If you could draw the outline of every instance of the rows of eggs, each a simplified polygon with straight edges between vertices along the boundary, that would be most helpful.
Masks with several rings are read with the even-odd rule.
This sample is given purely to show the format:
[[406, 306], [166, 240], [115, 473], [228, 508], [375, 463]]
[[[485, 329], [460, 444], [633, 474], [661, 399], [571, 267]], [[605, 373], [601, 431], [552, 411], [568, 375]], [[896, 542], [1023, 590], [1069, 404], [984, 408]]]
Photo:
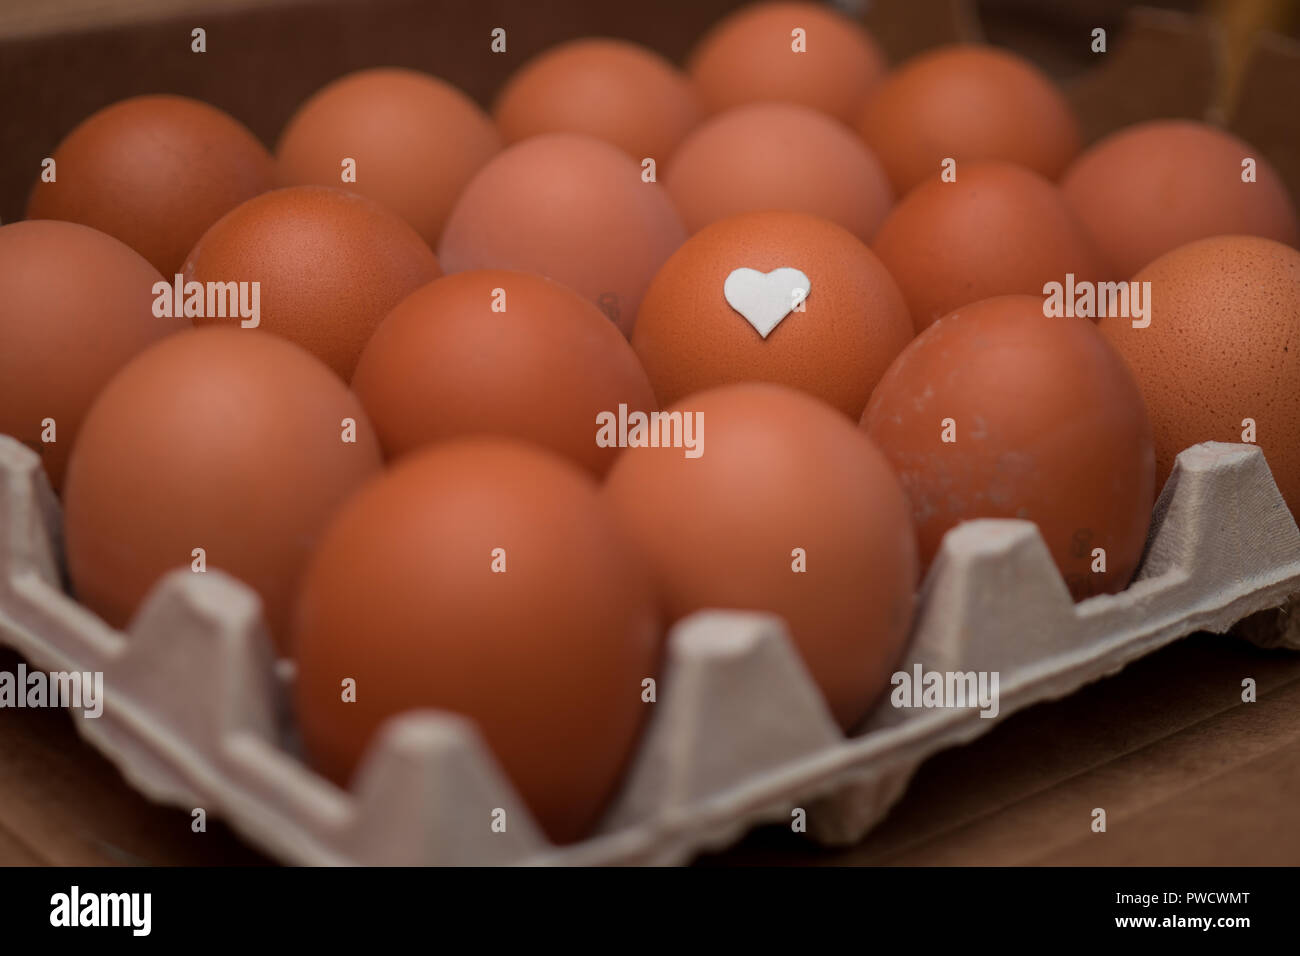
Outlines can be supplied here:
[[[435, 707], [469, 714], [550, 838], [567, 842], [589, 831], [625, 767], [649, 708], [668, 626], [702, 607], [779, 613], [836, 721], [850, 730], [882, 694], [908, 634], [918, 583], [949, 527], [974, 517], [1034, 520], [1075, 598], [1124, 589], [1139, 563], [1155, 494], [1179, 449], [1206, 439], [1259, 441], [1292, 508], [1300, 493], [1300, 295], [1296, 216], [1279, 177], [1249, 145], [1205, 124], [1172, 120], [1128, 127], [1084, 151], [1068, 102], [1031, 64], [991, 46], [938, 48], [890, 71], [859, 25], [821, 6], [779, 3], [742, 8], [701, 40], [685, 71], [629, 42], [585, 38], [548, 51], [515, 73], [489, 115], [451, 85], [413, 70], [371, 69], [335, 80], [301, 105], [271, 154], [236, 120], [208, 105], [175, 96], [145, 96], [110, 105], [75, 128], [45, 162], [24, 221], [0, 227], [0, 430], [36, 448], [65, 507], [67, 564], [75, 596], [115, 626], [125, 626], [157, 579], [173, 567], [221, 568], [258, 591], [276, 648], [296, 663], [296, 712], [307, 756], [324, 775], [346, 785], [380, 724], [405, 709]], [[1044, 317], [1045, 282], [1134, 282], [1132, 312], [1148, 316]]]

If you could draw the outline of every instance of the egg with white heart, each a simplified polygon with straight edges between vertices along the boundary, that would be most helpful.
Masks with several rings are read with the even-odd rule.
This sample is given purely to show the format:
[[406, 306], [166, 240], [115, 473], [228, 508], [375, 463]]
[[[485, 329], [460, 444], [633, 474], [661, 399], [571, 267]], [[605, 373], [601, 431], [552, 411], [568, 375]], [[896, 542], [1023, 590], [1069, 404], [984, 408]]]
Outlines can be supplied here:
[[743, 267], [733, 271], [724, 283], [724, 295], [729, 305], [747, 320], [765, 340], [777, 325], [794, 310], [800, 310], [810, 291], [810, 282], [807, 276], [798, 269], [784, 267], [765, 273]]
[[827, 220], [799, 213], [770, 211], [739, 215], [714, 223], [694, 235], [669, 258], [653, 279], [638, 313], [631, 340], [661, 404], [666, 406], [703, 389], [747, 381], [763, 381], [789, 386], [816, 396], [856, 420], [885, 369], [912, 337], [911, 319], [899, 288], [874, 253], [850, 232]]

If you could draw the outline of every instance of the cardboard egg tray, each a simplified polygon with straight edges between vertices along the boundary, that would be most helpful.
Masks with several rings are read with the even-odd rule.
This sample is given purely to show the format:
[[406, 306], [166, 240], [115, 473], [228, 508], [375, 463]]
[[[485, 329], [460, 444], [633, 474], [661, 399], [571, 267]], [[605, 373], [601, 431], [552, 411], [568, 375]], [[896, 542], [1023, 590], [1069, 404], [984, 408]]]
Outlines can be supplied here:
[[[372, 747], [349, 792], [310, 771], [300, 758], [286, 707], [292, 668], [275, 660], [254, 592], [221, 572], [173, 571], [156, 586], [127, 633], [114, 630], [67, 595], [63, 581], [59, 508], [34, 451], [0, 435], [0, 643], [14, 647], [37, 669], [104, 673], [104, 709], [99, 719], [72, 712], [79, 731], [152, 799], [221, 817], [255, 845], [283, 861], [302, 864], [674, 864], [731, 842], [759, 823], [786, 821], [802, 808], [810, 835], [825, 843], [855, 842], [883, 817], [928, 755], [980, 736], [1002, 718], [1037, 702], [1061, 697], [1192, 631], [1223, 631], [1254, 613], [1245, 635], [1262, 644], [1300, 649], [1300, 626], [1284, 612], [1261, 615], [1300, 592], [1300, 534], [1257, 446], [1208, 443], [1184, 450], [1157, 504], [1141, 570], [1127, 591], [1074, 604], [1034, 524], [1011, 520], [972, 521], [950, 531], [923, 586], [917, 619], [899, 670], [999, 672], [998, 716], [982, 718], [978, 708], [894, 709], [887, 695], [854, 736], [840, 732], [774, 615], [716, 611], [698, 613], [674, 628], [647, 730], [617, 796], [593, 837], [562, 849], [548, 844], [467, 720], [443, 712], [417, 712], [392, 720]], [[504, 810], [505, 832], [493, 830]]]

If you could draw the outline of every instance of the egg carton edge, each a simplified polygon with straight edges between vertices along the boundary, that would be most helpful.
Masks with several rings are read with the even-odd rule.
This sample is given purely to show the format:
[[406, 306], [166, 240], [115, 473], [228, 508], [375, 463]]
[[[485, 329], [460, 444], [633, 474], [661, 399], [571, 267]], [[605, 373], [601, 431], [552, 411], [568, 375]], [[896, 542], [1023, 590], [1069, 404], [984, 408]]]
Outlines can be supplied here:
[[[678, 863], [734, 841], [755, 824], [785, 820], [802, 808], [813, 837], [834, 844], [856, 841], [883, 817], [928, 755], [980, 736], [1000, 720], [1039, 701], [1061, 697], [1194, 630], [1224, 631], [1249, 614], [1280, 605], [1300, 589], [1300, 535], [1257, 447], [1208, 443], [1184, 451], [1157, 504], [1142, 569], [1128, 591], [1073, 604], [1034, 524], [1018, 521], [971, 521], [950, 532], [923, 587], [913, 636], [899, 670], [1004, 671], [998, 717], [982, 719], [973, 708], [902, 712], [883, 700], [856, 735], [846, 738], [837, 728], [777, 617], [749, 612], [703, 611], [672, 629], [659, 700], [619, 793], [595, 835], [568, 847], [549, 846], [469, 721], [443, 712], [416, 712], [392, 720], [369, 751], [352, 791], [343, 791], [310, 771], [293, 753], [286, 695], [253, 592], [220, 572], [173, 571], [154, 589], [126, 634], [113, 630], [62, 592], [58, 506], [33, 451], [0, 435], [0, 640], [47, 670], [103, 670], [108, 703], [100, 719], [73, 714], [79, 731], [118, 766], [133, 786], [157, 801], [212, 812], [269, 854], [296, 864]], [[1265, 634], [1267, 640], [1300, 649], [1300, 634]], [[499, 817], [509, 822], [502, 833], [490, 826]]]

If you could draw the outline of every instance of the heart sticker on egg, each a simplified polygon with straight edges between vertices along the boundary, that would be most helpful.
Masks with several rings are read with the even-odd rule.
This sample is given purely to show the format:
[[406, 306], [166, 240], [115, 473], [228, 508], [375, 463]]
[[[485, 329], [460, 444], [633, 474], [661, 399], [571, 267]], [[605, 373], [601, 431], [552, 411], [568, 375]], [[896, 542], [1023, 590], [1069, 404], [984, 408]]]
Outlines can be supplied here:
[[744, 318], [765, 339], [785, 317], [806, 299], [810, 291], [810, 280], [802, 271], [787, 266], [765, 273], [742, 267], [731, 272], [724, 283], [724, 295], [729, 305]]

